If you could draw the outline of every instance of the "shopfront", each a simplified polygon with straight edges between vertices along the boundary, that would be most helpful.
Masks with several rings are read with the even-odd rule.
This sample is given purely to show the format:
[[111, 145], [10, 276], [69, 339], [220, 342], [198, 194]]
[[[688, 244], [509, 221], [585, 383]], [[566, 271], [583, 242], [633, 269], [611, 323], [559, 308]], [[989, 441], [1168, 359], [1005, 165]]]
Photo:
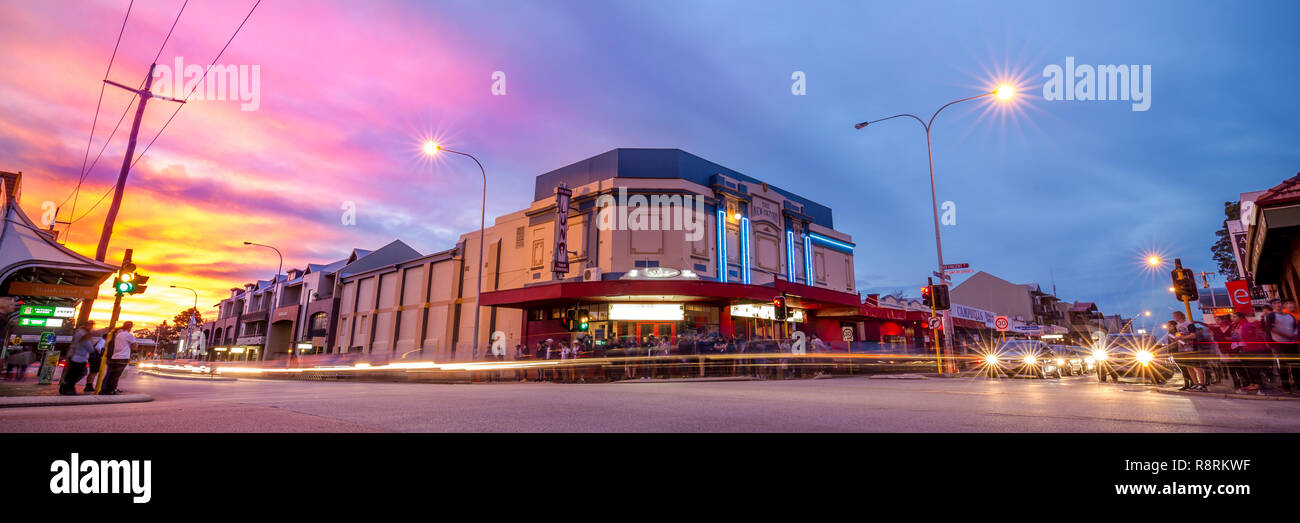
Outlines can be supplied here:
[[[701, 338], [781, 339], [790, 337], [795, 330], [810, 330], [816, 308], [857, 302], [857, 295], [817, 289], [812, 290], [833, 294], [840, 303], [826, 303], [825, 296], [811, 297], [798, 294], [814, 294], [805, 286], [783, 282], [766, 286], [704, 281], [638, 281], [613, 280], [596, 282], [568, 282], [487, 293], [483, 295], [484, 305], [522, 309], [526, 317], [519, 338], [533, 347], [548, 339], [558, 342], [587, 336], [594, 346], [645, 344], [650, 338], [675, 344]], [[587, 332], [567, 332], [562, 321], [567, 309], [586, 310], [589, 320]], [[783, 294], [789, 297], [789, 313], [785, 321], [777, 320], [772, 299]], [[838, 332], [838, 322], [831, 329]]]

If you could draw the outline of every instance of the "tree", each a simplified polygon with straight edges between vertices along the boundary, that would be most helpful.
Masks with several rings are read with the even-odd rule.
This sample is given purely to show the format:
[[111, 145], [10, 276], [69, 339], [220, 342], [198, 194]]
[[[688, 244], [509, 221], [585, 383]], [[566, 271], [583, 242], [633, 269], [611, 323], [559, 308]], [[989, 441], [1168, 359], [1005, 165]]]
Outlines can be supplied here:
[[173, 324], [181, 328], [188, 327], [190, 319], [192, 316], [196, 327], [203, 323], [201, 312], [194, 308], [190, 308], [179, 313], [173, 317]]
[[[1213, 258], [1218, 264], [1219, 273], [1231, 280], [1238, 278], [1236, 261], [1232, 239], [1225, 220], [1224, 225], [1216, 233], [1217, 240], [1212, 247]], [[1224, 203], [1224, 214], [1230, 220], [1240, 219], [1240, 202], [1229, 201]]]

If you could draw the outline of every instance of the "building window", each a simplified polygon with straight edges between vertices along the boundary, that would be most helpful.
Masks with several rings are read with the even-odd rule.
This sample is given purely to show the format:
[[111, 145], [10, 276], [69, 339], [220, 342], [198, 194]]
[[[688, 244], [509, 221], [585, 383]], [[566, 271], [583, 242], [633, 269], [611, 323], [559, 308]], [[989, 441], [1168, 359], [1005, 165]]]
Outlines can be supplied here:
[[516, 248], [523, 248], [525, 240], [525, 227], [521, 226], [516, 229], [516, 241], [515, 239]]
[[317, 312], [310, 317], [309, 326], [309, 334], [312, 336], [324, 336], [328, 330], [328, 314], [324, 312]]

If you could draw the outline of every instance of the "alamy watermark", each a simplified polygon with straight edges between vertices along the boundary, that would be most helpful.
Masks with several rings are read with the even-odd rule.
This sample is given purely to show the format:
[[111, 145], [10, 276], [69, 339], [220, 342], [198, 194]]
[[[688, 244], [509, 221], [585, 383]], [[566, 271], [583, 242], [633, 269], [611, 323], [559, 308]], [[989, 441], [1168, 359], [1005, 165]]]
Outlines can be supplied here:
[[1067, 56], [1064, 67], [1056, 64], [1047, 65], [1043, 71], [1043, 77], [1047, 79], [1043, 87], [1044, 100], [1117, 101], [1132, 101], [1132, 111], [1147, 111], [1151, 104], [1151, 65], [1101, 65], [1075, 64], [1074, 56]]
[[173, 65], [165, 64], [156, 64], [154, 71], [153, 92], [158, 95], [190, 101], [201, 100], [234, 101], [241, 102], [240, 107], [242, 111], [256, 111], [260, 106], [260, 65], [229, 65], [215, 64], [208, 70], [206, 66], [195, 64], [186, 65], [181, 57], [176, 57]]
[[683, 230], [687, 232], [685, 240], [693, 242], [703, 239], [706, 219], [705, 208], [705, 198], [699, 195], [663, 194], [644, 195], [640, 194], [628, 195], [627, 187], [619, 187], [617, 196], [602, 193], [595, 202], [597, 226], [600, 230]]

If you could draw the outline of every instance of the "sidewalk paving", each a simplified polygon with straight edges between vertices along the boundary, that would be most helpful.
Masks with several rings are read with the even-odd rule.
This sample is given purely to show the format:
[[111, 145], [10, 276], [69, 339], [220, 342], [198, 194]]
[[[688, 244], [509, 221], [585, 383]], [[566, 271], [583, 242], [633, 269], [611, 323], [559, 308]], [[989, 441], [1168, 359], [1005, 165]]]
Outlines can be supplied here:
[[150, 395], [135, 393], [128, 393], [113, 395], [98, 395], [83, 393], [78, 386], [78, 395], [59, 395], [57, 382], [47, 385], [38, 385], [34, 377], [21, 381], [0, 381], [0, 408], [106, 404], [145, 402], [154, 400]]

